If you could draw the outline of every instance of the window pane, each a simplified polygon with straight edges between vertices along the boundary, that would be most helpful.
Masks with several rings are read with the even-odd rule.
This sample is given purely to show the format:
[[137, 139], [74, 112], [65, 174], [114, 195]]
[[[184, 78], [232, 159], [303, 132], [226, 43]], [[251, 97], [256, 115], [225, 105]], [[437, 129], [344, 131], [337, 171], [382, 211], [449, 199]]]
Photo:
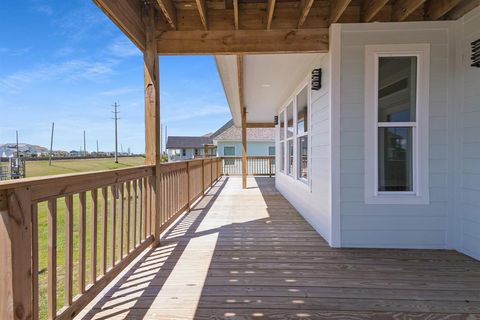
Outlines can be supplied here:
[[289, 138], [293, 136], [293, 102], [292, 102], [288, 105], [287, 110], [287, 138]]
[[271, 156], [275, 156], [275, 147], [273, 146], [269, 146], [268, 149], [268, 155]]
[[285, 154], [285, 144], [286, 143], [282, 142], [280, 144], [280, 152], [279, 156], [280, 166], [280, 171], [284, 172], [285, 170], [285, 160], [284, 162]]
[[279, 116], [280, 132], [280, 140], [284, 140], [285, 136], [285, 127], [284, 112], [281, 112]]
[[307, 104], [308, 106], [308, 87], [305, 87], [297, 96], [297, 132], [298, 134], [302, 134], [308, 131]]
[[378, 116], [379, 122], [415, 122], [416, 114], [416, 104], [417, 66], [417, 57], [379, 57], [379, 64], [378, 87]]
[[298, 167], [298, 174], [299, 178], [307, 179], [308, 177], [308, 139], [307, 135], [302, 137], [298, 138], [298, 148], [299, 152]]
[[224, 156], [235, 156], [235, 147], [229, 146], [225, 146], [224, 149]]
[[293, 139], [288, 141], [287, 158], [287, 167], [288, 173], [289, 175], [293, 175], [293, 165], [294, 161], [293, 146]]
[[378, 191], [413, 191], [413, 149], [412, 142], [413, 128], [409, 127], [383, 127], [379, 129], [379, 146], [378, 173], [379, 179], [378, 183], [379, 187]]

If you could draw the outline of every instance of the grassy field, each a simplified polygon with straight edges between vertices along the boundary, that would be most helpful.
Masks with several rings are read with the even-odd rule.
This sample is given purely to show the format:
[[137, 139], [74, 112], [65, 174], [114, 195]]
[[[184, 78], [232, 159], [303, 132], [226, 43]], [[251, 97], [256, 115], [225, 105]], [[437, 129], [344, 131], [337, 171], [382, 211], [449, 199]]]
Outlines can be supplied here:
[[[53, 161], [52, 166], [48, 166], [48, 161], [31, 161], [27, 162], [26, 167], [27, 177], [41, 176], [104, 170], [123, 168], [144, 164], [144, 158], [140, 157], [136, 158], [120, 158], [118, 164], [114, 163], [113, 159], [57, 160], [59, 161]], [[47, 202], [38, 203], [38, 228], [39, 262], [39, 319], [47, 319], [47, 278], [48, 274], [47, 265], [47, 238], [48, 234], [47, 213]], [[64, 219], [65, 205], [64, 198], [59, 198], [57, 202], [57, 296], [57, 309], [62, 308], [64, 299], [65, 267], [64, 243], [65, 245]], [[74, 195], [73, 244], [74, 249], [73, 292], [74, 296], [79, 293], [78, 277], [79, 241], [79, 199], [78, 195]], [[86, 282], [91, 283], [90, 269], [95, 266], [90, 265], [91, 225], [90, 209], [91, 205], [89, 201], [90, 194], [87, 192], [86, 241]], [[97, 232], [98, 236], [97, 249], [97, 274], [100, 274], [101, 253], [99, 244], [102, 238], [100, 214], [101, 205], [99, 200], [99, 214], [97, 224]], [[108, 251], [107, 265], [110, 265], [110, 213], [108, 213], [107, 242]], [[116, 258], [118, 259], [120, 247], [117, 240], [116, 251], [117, 251]], [[120, 225], [117, 219], [117, 231]], [[110, 198], [107, 206], [110, 207]], [[126, 248], [126, 242], [122, 245]]]
[[75, 173], [93, 171], [118, 169], [123, 168], [140, 165], [143, 165], [145, 160], [143, 157], [124, 157], [119, 158], [119, 163], [115, 163], [112, 158], [106, 159], [86, 159], [64, 160], [57, 160], [52, 162], [52, 166], [49, 166], [47, 160], [43, 161], [26, 161], [26, 171], [27, 177], [43, 176], [59, 174]]

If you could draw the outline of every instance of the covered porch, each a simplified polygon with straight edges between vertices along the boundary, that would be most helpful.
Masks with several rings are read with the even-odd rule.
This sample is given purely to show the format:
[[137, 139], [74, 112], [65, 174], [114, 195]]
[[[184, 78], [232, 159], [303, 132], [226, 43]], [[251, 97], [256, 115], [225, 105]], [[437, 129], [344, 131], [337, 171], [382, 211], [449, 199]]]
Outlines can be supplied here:
[[148, 250], [138, 258], [79, 314], [78, 319], [297, 319], [431, 319], [468, 319], [468, 314], [480, 312], [480, 262], [454, 251], [426, 250], [341, 249], [330, 248], [326, 243], [275, 188], [273, 177], [249, 177], [247, 189], [242, 191], [241, 177], [222, 177], [215, 183], [202, 200], [193, 206], [190, 213], [179, 218], [161, 237], [161, 246]]

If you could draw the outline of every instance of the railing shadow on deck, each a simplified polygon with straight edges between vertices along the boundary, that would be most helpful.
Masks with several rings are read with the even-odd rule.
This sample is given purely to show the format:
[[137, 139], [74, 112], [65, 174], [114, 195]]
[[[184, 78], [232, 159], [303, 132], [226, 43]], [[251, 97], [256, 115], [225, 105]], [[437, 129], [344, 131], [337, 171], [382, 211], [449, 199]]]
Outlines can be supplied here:
[[[121, 315], [128, 319], [132, 316], [136, 319], [142, 319], [152, 304], [182, 255], [190, 239], [199, 236], [195, 231], [201, 223], [230, 178], [226, 177], [216, 181], [202, 199], [192, 207], [190, 211], [181, 216], [162, 236], [160, 246], [151, 249], [127, 272], [115, 284], [90, 310], [82, 319], [88, 320], [93, 319], [106, 319]], [[125, 305], [124, 309], [116, 310], [112, 313], [107, 311]], [[99, 317], [98, 313], [109, 313]], [[139, 287], [132, 290], [128, 290], [135, 287]], [[154, 287], [149, 285], [155, 283]], [[133, 311], [136, 314], [130, 315]]]

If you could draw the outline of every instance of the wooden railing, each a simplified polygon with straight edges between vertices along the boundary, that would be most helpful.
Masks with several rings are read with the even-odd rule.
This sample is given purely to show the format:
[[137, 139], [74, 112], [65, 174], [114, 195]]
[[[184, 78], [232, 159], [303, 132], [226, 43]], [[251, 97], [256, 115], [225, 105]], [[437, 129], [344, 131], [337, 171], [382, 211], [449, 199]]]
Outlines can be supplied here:
[[[275, 156], [247, 156], [247, 175], [267, 176], [271, 176], [275, 175]], [[222, 157], [222, 175], [242, 175], [242, 157]]]
[[[203, 195], [221, 174], [220, 158], [214, 158], [161, 165], [158, 173], [152, 165], [117, 170], [25, 179], [0, 183], [0, 254], [2, 258], [0, 265], [0, 319], [71, 319], [120, 273], [135, 257], [154, 242], [154, 229], [164, 230], [183, 212], [189, 209], [192, 203]], [[160, 206], [155, 206], [155, 192], [159, 192]]]

